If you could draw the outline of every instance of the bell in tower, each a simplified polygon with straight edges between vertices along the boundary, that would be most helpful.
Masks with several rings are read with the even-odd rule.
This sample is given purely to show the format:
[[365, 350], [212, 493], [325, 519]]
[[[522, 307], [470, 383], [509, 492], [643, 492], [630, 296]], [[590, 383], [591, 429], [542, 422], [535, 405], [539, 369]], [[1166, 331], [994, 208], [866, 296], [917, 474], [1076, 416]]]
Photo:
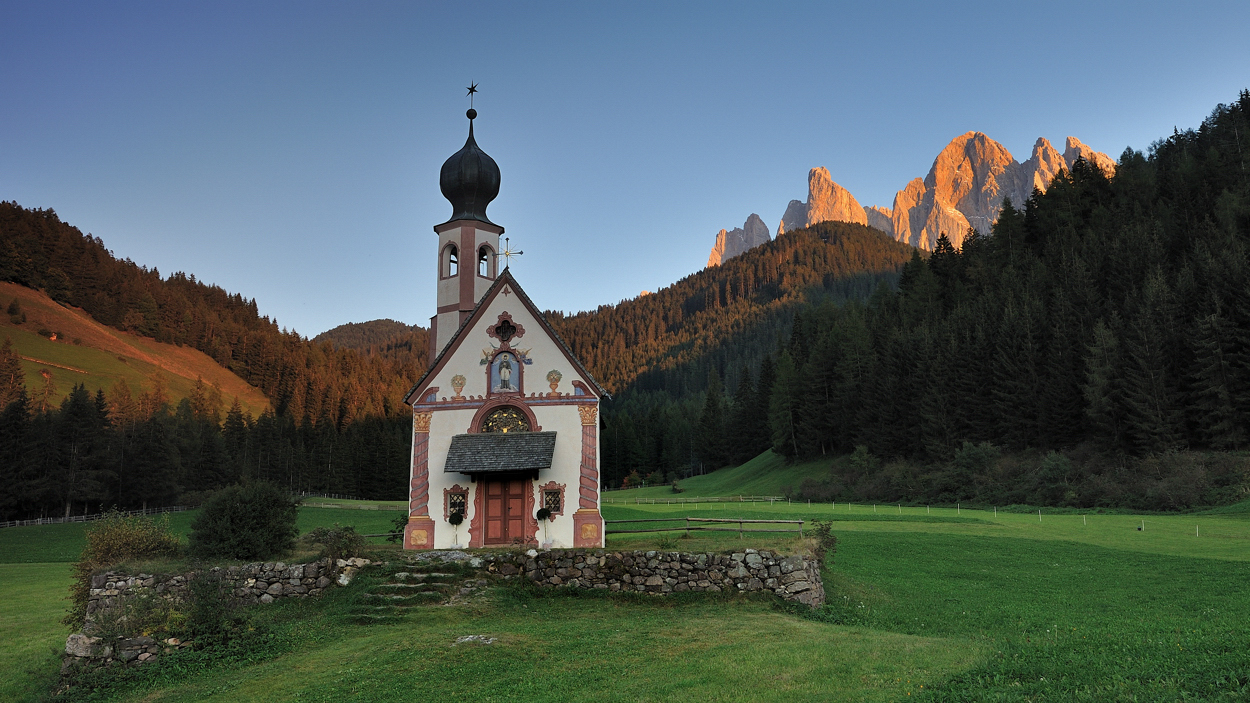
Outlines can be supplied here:
[[431, 347], [429, 358], [431, 365], [497, 277], [498, 239], [505, 229], [490, 221], [486, 214], [487, 205], [498, 195], [500, 184], [500, 171], [494, 160], [479, 148], [474, 137], [473, 121], [478, 114], [472, 107], [466, 114], [470, 122], [468, 138], [463, 148], [447, 159], [440, 171], [440, 190], [453, 207], [453, 214], [447, 222], [435, 226], [434, 230], [439, 238], [437, 310], [431, 321], [430, 333]]

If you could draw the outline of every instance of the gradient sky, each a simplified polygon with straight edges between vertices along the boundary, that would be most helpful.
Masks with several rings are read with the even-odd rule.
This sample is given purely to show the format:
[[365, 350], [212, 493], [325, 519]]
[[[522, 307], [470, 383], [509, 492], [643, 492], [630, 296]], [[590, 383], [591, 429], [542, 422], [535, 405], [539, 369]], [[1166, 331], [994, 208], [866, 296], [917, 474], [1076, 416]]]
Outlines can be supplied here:
[[789, 199], [805, 199], [807, 169], [822, 165], [863, 204], [888, 205], [909, 179], [924, 176], [938, 152], [957, 134], [984, 131], [1023, 161], [1038, 135], [1059, 147], [1069, 134], [1116, 158], [1126, 146], [1142, 150], [1177, 127], [1190, 127], [1250, 84], [1250, 3], [737, 3], [239, 3], [66, 3], [5, 1], [0, 8], [0, 198], [54, 210], [66, 221], [100, 237], [114, 253], [167, 274], [180, 270], [257, 300], [261, 311], [308, 337], [345, 322], [387, 317], [425, 325], [434, 311], [435, 226], [452, 212], [438, 190], [439, 167], [465, 141], [465, 85], [479, 82], [477, 143], [500, 164], [503, 188], [488, 213], [525, 252], [512, 269], [540, 308], [587, 310], [662, 287], [702, 268], [718, 229], [739, 226], [754, 211], [774, 230]]

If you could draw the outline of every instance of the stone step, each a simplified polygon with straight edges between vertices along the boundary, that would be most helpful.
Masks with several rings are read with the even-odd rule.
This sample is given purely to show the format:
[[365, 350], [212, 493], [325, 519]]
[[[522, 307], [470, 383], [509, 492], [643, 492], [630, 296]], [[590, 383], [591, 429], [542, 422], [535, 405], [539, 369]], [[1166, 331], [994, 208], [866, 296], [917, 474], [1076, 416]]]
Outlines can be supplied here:
[[440, 580], [430, 580], [428, 581], [422, 581], [413, 583], [388, 581], [376, 584], [376, 587], [399, 588], [399, 589], [406, 588], [420, 588], [435, 587], [447, 585], [451, 585], [454, 581]]
[[449, 573], [439, 572], [420, 572], [399, 570], [389, 575], [393, 578], [401, 580], [424, 580], [434, 578], [455, 578], [459, 575]]
[[364, 598], [374, 600], [382, 600], [400, 603], [413, 600], [428, 600], [430, 596], [441, 597], [446, 594], [435, 591], [421, 591], [419, 592], [402, 595], [393, 595], [368, 593], [364, 594]]
[[396, 615], [380, 615], [354, 614], [349, 617], [358, 624], [379, 624], [404, 622], [404, 617]]

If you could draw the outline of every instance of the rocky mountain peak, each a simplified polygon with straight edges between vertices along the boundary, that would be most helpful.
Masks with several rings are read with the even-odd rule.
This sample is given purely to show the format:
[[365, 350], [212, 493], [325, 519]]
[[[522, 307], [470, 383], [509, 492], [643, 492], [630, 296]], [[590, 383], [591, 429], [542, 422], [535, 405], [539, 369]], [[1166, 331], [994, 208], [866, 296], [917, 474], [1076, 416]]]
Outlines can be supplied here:
[[717, 266], [727, 260], [761, 244], [771, 241], [767, 227], [757, 213], [751, 213], [742, 227], [728, 231], [724, 229], [720, 230], [716, 236], [716, 240], [708, 260], [707, 267]]
[[1070, 136], [1066, 138], [1063, 158], [1068, 168], [1072, 168], [1078, 158], [1082, 158], [1101, 169], [1109, 177], [1115, 174], [1116, 167], [1116, 161], [1104, 153], [1094, 151], [1091, 147], [1084, 144], [1077, 138]]
[[850, 192], [832, 180], [829, 170], [823, 166], [809, 170], [809, 192], [806, 204], [793, 199], [789, 204], [782, 219], [782, 228], [786, 231], [802, 228], [818, 223], [831, 220], [852, 222], [867, 225], [867, 218], [862, 207]]

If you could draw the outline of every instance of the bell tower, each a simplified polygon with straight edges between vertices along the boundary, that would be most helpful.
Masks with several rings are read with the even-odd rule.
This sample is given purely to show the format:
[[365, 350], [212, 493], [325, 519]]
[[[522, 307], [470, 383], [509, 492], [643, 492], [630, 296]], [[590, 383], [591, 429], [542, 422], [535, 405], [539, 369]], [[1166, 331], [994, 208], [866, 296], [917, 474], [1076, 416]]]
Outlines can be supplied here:
[[486, 214], [487, 205], [498, 195], [500, 184], [500, 171], [495, 161], [477, 146], [474, 136], [473, 121], [477, 116], [476, 110], [470, 108], [466, 114], [470, 122], [468, 138], [463, 148], [448, 158], [441, 168], [440, 190], [454, 208], [450, 220], [433, 228], [438, 237], [437, 314], [431, 318], [429, 363], [433, 364], [436, 357], [446, 346], [498, 276], [498, 239], [505, 229], [490, 221]]

